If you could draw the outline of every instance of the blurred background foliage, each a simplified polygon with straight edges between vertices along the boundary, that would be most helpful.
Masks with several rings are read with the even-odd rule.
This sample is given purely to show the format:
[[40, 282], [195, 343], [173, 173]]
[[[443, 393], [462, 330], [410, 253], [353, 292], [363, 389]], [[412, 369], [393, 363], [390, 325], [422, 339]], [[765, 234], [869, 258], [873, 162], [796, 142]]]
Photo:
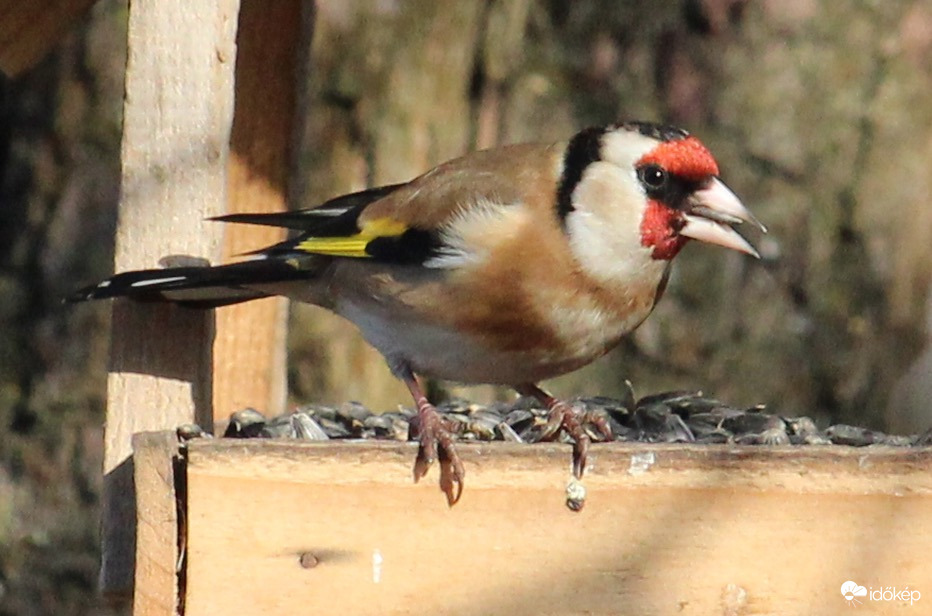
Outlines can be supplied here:
[[[295, 207], [307, 207], [342, 192], [404, 180], [467, 150], [510, 142], [565, 139], [581, 127], [629, 118], [659, 120], [687, 127], [715, 152], [726, 181], [770, 228], [770, 235], [756, 239], [765, 258], [759, 263], [713, 247], [690, 245], [676, 264], [669, 290], [653, 316], [616, 351], [588, 368], [548, 384], [560, 395], [617, 393], [626, 378], [642, 393], [664, 389], [698, 389], [738, 405], [764, 403], [773, 411], [908, 433], [929, 428], [932, 392], [932, 6], [924, 0], [574, 0], [502, 0], [444, 3], [427, 0], [317, 1], [303, 133], [297, 137], [298, 168], [291, 196]], [[102, 0], [50, 55], [25, 75], [0, 86], [0, 614], [75, 614], [108, 612], [95, 597], [102, 424], [108, 342], [106, 305], [63, 309], [59, 300], [69, 288], [110, 274], [117, 201], [127, 0]], [[359, 400], [376, 409], [408, 403], [407, 395], [351, 327], [315, 307], [292, 306], [289, 377], [293, 402]], [[506, 395], [491, 388], [453, 389], [452, 393], [482, 400]]]

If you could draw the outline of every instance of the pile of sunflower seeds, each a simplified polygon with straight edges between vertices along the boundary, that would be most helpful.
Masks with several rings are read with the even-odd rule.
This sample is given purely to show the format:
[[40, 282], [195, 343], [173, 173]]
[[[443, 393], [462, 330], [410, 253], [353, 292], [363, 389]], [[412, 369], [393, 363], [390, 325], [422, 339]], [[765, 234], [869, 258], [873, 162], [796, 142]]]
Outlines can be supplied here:
[[[839, 445], [856, 446], [883, 445], [903, 447], [932, 445], [932, 430], [922, 435], [898, 436], [840, 423], [821, 430], [810, 417], [789, 417], [767, 413], [763, 405], [747, 408], [736, 408], [698, 392], [675, 391], [646, 396], [636, 400], [632, 392], [624, 399], [601, 397], [582, 397], [569, 401], [580, 413], [585, 428], [594, 442], [606, 440], [599, 426], [608, 426], [617, 441], [629, 442], [770, 445]], [[338, 406], [308, 405], [286, 415], [270, 418], [253, 409], [246, 409], [232, 414], [224, 436], [235, 438], [292, 438], [306, 440], [359, 439], [410, 440], [417, 432], [411, 428], [416, 413], [407, 409], [375, 413], [355, 401]], [[534, 398], [521, 398], [512, 403], [499, 402], [485, 405], [455, 399], [437, 406], [451, 430], [463, 441], [504, 441], [534, 443], [542, 440], [548, 421], [548, 412]]]

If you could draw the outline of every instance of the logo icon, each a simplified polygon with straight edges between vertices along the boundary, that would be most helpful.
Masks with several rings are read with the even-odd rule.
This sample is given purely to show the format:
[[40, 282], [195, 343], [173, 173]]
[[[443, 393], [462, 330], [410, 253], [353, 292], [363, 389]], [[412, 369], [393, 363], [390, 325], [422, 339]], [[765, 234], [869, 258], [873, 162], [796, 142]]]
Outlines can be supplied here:
[[863, 604], [857, 597], [867, 597], [867, 589], [863, 586], [861, 586], [850, 580], [843, 583], [840, 590], [841, 593], [848, 604], [853, 606]]

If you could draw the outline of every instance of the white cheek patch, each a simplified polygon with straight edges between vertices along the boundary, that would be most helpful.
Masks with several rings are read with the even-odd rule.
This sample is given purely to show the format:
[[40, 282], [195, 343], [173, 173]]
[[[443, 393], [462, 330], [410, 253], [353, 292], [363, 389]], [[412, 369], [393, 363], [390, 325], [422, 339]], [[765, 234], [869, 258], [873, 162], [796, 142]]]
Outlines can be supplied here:
[[567, 230], [572, 251], [588, 273], [603, 282], [615, 285], [635, 282], [643, 276], [651, 277], [656, 275], [650, 248], [642, 245], [640, 227], [647, 204], [646, 196], [629, 172], [611, 163], [599, 162], [590, 165], [573, 195], [574, 210], [569, 213], [566, 220]]

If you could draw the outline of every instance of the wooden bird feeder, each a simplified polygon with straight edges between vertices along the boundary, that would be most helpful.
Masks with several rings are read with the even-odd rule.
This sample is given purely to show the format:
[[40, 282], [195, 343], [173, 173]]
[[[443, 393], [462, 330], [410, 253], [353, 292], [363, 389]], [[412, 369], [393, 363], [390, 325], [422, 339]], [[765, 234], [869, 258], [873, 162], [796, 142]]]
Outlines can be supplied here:
[[[461, 503], [450, 510], [435, 485], [436, 468], [420, 486], [411, 483], [412, 443], [310, 443], [201, 439], [180, 445], [174, 428], [191, 421], [210, 428], [214, 411], [251, 406], [277, 411], [284, 402], [284, 301], [266, 300], [212, 313], [115, 302], [106, 430], [101, 587], [107, 597], [132, 604], [133, 614], [150, 616], [233, 614], [759, 614], [846, 613], [841, 583], [921, 592], [918, 605], [860, 597], [869, 613], [922, 613], [932, 596], [932, 453], [929, 449], [594, 445], [586, 509], [573, 514], [563, 504], [570, 451], [563, 445], [461, 445], [469, 483]], [[214, 261], [276, 239], [268, 229], [224, 227], [201, 220], [228, 212], [284, 209], [296, 106], [302, 103], [296, 77], [305, 60], [313, 17], [310, 0], [134, 0], [129, 3], [121, 194], [115, 270], [150, 267], [166, 254], [186, 254]], [[0, 70], [15, 76], [32, 65], [92, 0], [0, 0]]]

